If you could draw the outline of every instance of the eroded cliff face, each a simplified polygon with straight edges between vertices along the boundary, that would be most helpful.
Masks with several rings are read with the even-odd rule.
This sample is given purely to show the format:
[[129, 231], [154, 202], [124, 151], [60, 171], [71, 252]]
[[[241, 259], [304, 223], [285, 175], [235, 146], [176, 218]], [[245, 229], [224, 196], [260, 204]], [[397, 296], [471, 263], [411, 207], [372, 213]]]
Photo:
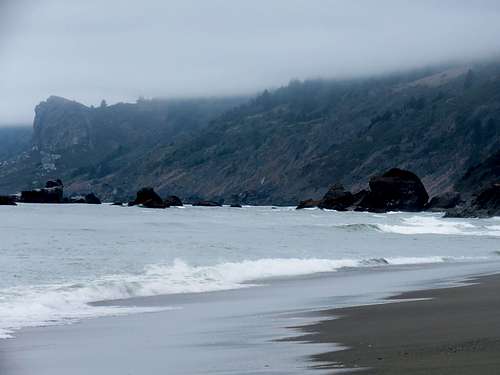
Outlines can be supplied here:
[[0, 165], [0, 191], [10, 193], [35, 187], [47, 179], [61, 178], [67, 181], [66, 191], [80, 193], [97, 190], [104, 197], [110, 199], [115, 196], [126, 197], [136, 187], [131, 185], [140, 177], [136, 170], [151, 151], [160, 145], [169, 145], [183, 139], [191, 137], [193, 133], [207, 126], [209, 122], [225, 111], [244, 102], [246, 98], [225, 98], [178, 100], [142, 100], [135, 103], [120, 103], [108, 106], [91, 107], [60, 97], [53, 96], [36, 106], [31, 149], [6, 163]]
[[90, 134], [90, 117], [89, 108], [79, 103], [59, 97], [52, 96], [45, 101], [36, 106], [35, 113], [33, 141], [33, 145], [37, 150], [49, 153], [61, 153], [78, 148], [82, 150], [88, 150], [92, 148], [92, 144]]

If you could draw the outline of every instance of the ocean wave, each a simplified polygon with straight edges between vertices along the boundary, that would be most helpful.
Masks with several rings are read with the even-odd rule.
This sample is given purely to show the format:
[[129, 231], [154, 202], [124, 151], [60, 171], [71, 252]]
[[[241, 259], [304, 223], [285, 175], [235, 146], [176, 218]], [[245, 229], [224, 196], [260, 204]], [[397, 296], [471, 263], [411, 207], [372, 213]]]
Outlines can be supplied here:
[[0, 338], [9, 338], [17, 328], [71, 323], [84, 318], [147, 312], [169, 309], [175, 307], [157, 308], [147, 308], [91, 305], [90, 303], [102, 300], [114, 300], [134, 297], [186, 293], [195, 293], [235, 289], [261, 285], [265, 279], [283, 277], [289, 277], [338, 271], [339, 269], [363, 267], [377, 267], [393, 265], [407, 265], [437, 263], [465, 259], [438, 256], [426, 257], [375, 258], [365, 259], [324, 259], [274, 258], [233, 262], [227, 262], [209, 266], [192, 266], [179, 259], [168, 265], [153, 265], [146, 267], [143, 273], [135, 274], [111, 275], [87, 282], [19, 287], [0, 290]]
[[409, 235], [422, 234], [456, 235], [473, 236], [487, 236], [500, 237], [500, 226], [494, 225], [477, 225], [464, 221], [454, 221], [435, 217], [415, 216], [410, 218], [406, 218], [402, 220], [401, 224], [376, 224], [378, 230], [388, 233], [393, 233]]
[[381, 230], [378, 224], [358, 223], [353, 223], [351, 224], [345, 224], [335, 225], [334, 228], [349, 231], [355, 232], [362, 231], [381, 231]]

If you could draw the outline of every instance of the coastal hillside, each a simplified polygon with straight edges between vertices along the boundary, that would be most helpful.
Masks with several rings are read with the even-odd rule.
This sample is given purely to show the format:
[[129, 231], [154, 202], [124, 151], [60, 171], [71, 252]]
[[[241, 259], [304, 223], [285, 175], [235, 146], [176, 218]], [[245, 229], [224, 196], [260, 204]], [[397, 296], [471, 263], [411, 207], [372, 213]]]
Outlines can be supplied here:
[[496, 153], [482, 162], [469, 168], [462, 178], [458, 180], [455, 186], [455, 190], [461, 193], [464, 198], [468, 198], [484, 189], [496, 184], [500, 184], [500, 149]]
[[[32, 134], [27, 135], [22, 141], [29, 144], [29, 148], [18, 147], [17, 154], [11, 153], [0, 160], [6, 160], [0, 170], [0, 191], [6, 193], [37, 187], [47, 179], [54, 178], [63, 178], [67, 183], [68, 191], [78, 193], [94, 190], [106, 197], [127, 195], [138, 177], [134, 169], [146, 159], [148, 154], [158, 146], [176, 143], [188, 138], [208, 125], [210, 121], [229, 109], [240, 104], [246, 99], [241, 97], [175, 100], [146, 100], [140, 99], [135, 103], [120, 103], [108, 106], [104, 100], [99, 107], [89, 107], [77, 102], [53, 95], [36, 107]], [[119, 183], [112, 177], [121, 171], [125, 171], [120, 176], [125, 179]]]
[[370, 177], [393, 167], [411, 170], [420, 177], [431, 195], [452, 190], [468, 169], [482, 162], [500, 149], [500, 64], [491, 63], [466, 66], [435, 68], [374, 78], [340, 81], [325, 80], [291, 81], [287, 86], [264, 92], [250, 100], [234, 99], [180, 102], [168, 105], [161, 101], [141, 101], [137, 103], [91, 108], [54, 96], [37, 106], [34, 124], [33, 151], [14, 166], [0, 169], [0, 191], [11, 192], [48, 178], [63, 178], [70, 192], [93, 191], [107, 200], [129, 198], [140, 186], [151, 185], [163, 195], [174, 194], [188, 200], [202, 198], [258, 204], [294, 204], [303, 199], [321, 197], [332, 183], [341, 183], [352, 191], [365, 187]]
[[24, 152], [29, 150], [31, 146], [32, 132], [32, 128], [27, 126], [19, 125], [17, 126], [12, 126], [0, 127], [0, 163], [6, 162]]
[[500, 65], [484, 65], [415, 73], [375, 79], [344, 82], [318, 81], [292, 82], [287, 86], [271, 92], [266, 91], [249, 103], [223, 115], [193, 139], [181, 145], [162, 147], [151, 156], [147, 165], [157, 165], [153, 174], [144, 175], [144, 179], [162, 191], [189, 196], [208, 196], [212, 198], [228, 198], [238, 194], [241, 200], [256, 203], [292, 204], [309, 197], [320, 198], [332, 183], [341, 183], [353, 190], [364, 188], [370, 177], [396, 166], [414, 171], [421, 177], [431, 195], [451, 190], [468, 168], [484, 160], [500, 147]]

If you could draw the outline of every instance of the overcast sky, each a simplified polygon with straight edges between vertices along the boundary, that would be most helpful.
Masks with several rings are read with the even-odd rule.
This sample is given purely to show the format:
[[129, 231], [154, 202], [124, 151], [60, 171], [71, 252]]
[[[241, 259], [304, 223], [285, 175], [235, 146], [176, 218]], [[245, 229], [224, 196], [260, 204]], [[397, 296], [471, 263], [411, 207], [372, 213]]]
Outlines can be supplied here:
[[103, 97], [110, 103], [118, 101], [133, 101], [138, 97], [177, 97], [250, 93], [266, 88], [286, 84], [291, 78], [340, 77], [356, 76], [421, 66], [445, 61], [485, 57], [500, 51], [500, 0], [277, 0], [145, 0], [137, 1], [115, 0], [0, 0], [0, 123], [32, 123], [34, 105], [52, 95], [64, 96], [88, 104], [98, 104]]

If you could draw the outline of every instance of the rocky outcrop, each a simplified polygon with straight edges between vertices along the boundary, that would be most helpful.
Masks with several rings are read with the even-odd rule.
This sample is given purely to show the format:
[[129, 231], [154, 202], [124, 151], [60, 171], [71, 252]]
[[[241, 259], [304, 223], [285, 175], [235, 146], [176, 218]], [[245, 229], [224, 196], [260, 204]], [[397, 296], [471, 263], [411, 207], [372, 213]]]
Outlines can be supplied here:
[[137, 192], [135, 201], [129, 203], [129, 207], [130, 206], [140, 205], [147, 208], [166, 208], [167, 206], [159, 195], [155, 192], [153, 188], [149, 187], [144, 187]]
[[409, 171], [396, 168], [395, 167], [382, 175], [371, 178], [369, 182], [370, 190], [357, 206], [357, 210], [376, 212], [401, 211], [422, 211], [427, 203], [429, 198], [427, 191], [419, 178], [413, 173]]
[[344, 211], [353, 204], [353, 195], [350, 191], [345, 190], [343, 186], [339, 184], [335, 184], [330, 188], [318, 205], [319, 208], [327, 209], [331, 209], [339, 211]]
[[334, 184], [328, 191], [322, 199], [318, 202], [318, 207], [324, 209], [330, 209], [340, 211], [345, 211], [354, 209], [368, 193], [365, 189], [359, 192], [354, 194], [348, 191], [340, 184]]
[[17, 205], [14, 198], [10, 196], [0, 196], [0, 206], [4, 205], [15, 206]]
[[80, 103], [55, 96], [51, 96], [45, 101], [40, 103], [35, 109], [34, 132], [33, 140], [35, 148], [48, 154], [59, 154], [68, 150], [87, 150], [91, 148], [90, 114], [88, 108]]
[[454, 192], [448, 192], [440, 195], [434, 196], [428, 203], [425, 207], [426, 210], [431, 211], [437, 212], [446, 210], [454, 208], [463, 203], [460, 193]]
[[445, 217], [461, 218], [486, 218], [496, 216], [500, 216], [500, 184], [495, 184], [481, 191], [469, 202], [456, 208], [448, 210], [445, 215]]
[[464, 176], [455, 184], [455, 189], [460, 192], [465, 201], [456, 207], [447, 211], [445, 217], [485, 217], [500, 216], [500, 150], [480, 163], [468, 169]]
[[498, 151], [481, 162], [468, 169], [464, 175], [457, 182], [454, 187], [456, 191], [460, 192], [462, 196], [468, 201], [472, 199], [474, 195], [478, 195], [482, 190], [487, 189], [496, 184], [500, 183], [500, 151]]
[[[427, 73], [421, 71], [370, 80], [337, 82], [323, 81], [293, 82], [288, 86], [260, 95], [240, 106], [224, 101], [193, 101], [173, 102], [154, 100], [130, 104], [124, 103], [96, 108], [87, 107], [59, 98], [51, 98], [37, 108], [32, 153], [19, 161], [0, 167], [0, 194], [12, 194], [44, 176], [53, 176], [55, 172], [67, 182], [66, 193], [80, 192], [80, 186], [86, 186], [107, 201], [125, 200], [145, 184], [157, 186], [161, 195], [174, 194], [233, 203], [232, 195], [239, 195], [241, 204], [289, 205], [298, 202], [297, 197], [321, 198], [318, 192], [326, 192], [333, 181], [341, 181], [351, 193], [365, 187], [369, 176], [382, 173], [397, 164], [418, 174], [432, 195], [453, 190], [460, 192], [463, 198], [488, 185], [476, 172], [473, 179], [466, 179], [464, 189], [453, 186], [466, 170], [498, 150], [500, 143], [500, 65], [498, 61], [473, 67], [475, 80], [471, 89], [464, 86], [465, 76], [456, 77], [440, 87], [416, 85], [412, 82], [426, 82]], [[441, 68], [436, 68], [429, 77], [440, 76]]]
[[174, 195], [171, 195], [166, 198], [165, 198], [164, 202], [167, 207], [176, 207], [183, 206], [183, 204], [182, 200], [178, 197]]
[[320, 200], [308, 199], [300, 202], [299, 203], [296, 208], [296, 209], [315, 208], [319, 206]]
[[423, 210], [428, 200], [428, 195], [424, 186], [418, 177], [412, 172], [400, 169], [394, 168], [381, 175], [371, 178], [370, 183], [370, 191], [362, 190], [354, 194], [348, 191], [340, 184], [336, 184], [331, 187], [320, 201], [311, 199], [300, 202], [296, 209], [318, 207], [324, 209], [331, 209], [339, 211], [345, 211], [350, 210], [380, 212], [395, 211], [419, 211]]
[[101, 200], [93, 193], [88, 193], [90, 194], [85, 195], [85, 203], [90, 204], [101, 204]]
[[317, 207], [323, 209], [328, 209], [342, 211], [354, 210], [368, 193], [368, 190], [362, 190], [354, 194], [348, 191], [340, 184], [336, 184], [331, 187], [321, 200], [308, 199], [300, 202], [296, 209], [311, 208]]
[[21, 194], [20, 201], [26, 203], [63, 203], [63, 185], [62, 181], [58, 179], [59, 180], [47, 181], [44, 189], [38, 189], [27, 191], [22, 191]]
[[193, 203], [192, 206], [196, 206], [211, 207], [222, 207], [222, 204], [218, 203], [219, 202], [205, 200], [201, 200]]

